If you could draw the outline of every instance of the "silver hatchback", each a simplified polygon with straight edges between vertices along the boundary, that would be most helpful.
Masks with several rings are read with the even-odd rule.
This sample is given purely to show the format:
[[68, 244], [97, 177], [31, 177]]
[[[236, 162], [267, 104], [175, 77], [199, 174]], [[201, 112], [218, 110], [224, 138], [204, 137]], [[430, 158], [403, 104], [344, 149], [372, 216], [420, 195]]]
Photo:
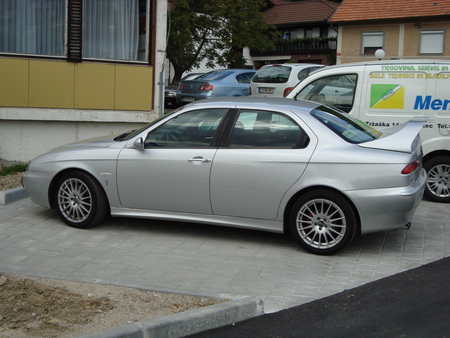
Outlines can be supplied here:
[[250, 97], [199, 101], [180, 108], [172, 113], [137, 130], [117, 136], [96, 139], [60, 147], [33, 160], [24, 176], [24, 185], [34, 202], [57, 210], [63, 221], [73, 227], [88, 228], [102, 221], [106, 215], [185, 221], [291, 233], [303, 249], [316, 254], [331, 254], [342, 250], [357, 233], [367, 233], [408, 227], [423, 194], [426, 176], [422, 166], [421, 144], [418, 135], [424, 122], [413, 121], [382, 133], [331, 107], [313, 102]]

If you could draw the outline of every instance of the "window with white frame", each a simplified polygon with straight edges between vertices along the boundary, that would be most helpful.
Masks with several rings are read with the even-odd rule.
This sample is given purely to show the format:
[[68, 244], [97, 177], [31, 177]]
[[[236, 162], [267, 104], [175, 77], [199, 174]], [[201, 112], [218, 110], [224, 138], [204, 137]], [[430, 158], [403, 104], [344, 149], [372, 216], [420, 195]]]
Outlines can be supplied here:
[[362, 54], [366, 55], [367, 54], [372, 55], [374, 54], [376, 50], [381, 49], [383, 48], [384, 38], [384, 33], [382, 32], [363, 32], [362, 37]]
[[419, 54], [443, 54], [444, 50], [444, 29], [437, 29], [433, 30], [420, 30], [420, 47]]
[[135, 62], [147, 62], [149, 53], [149, 12], [150, 0], [4, 0], [0, 0], [0, 54], [20, 54], [51, 57], [65, 57], [70, 61], [79, 62], [84, 59]]

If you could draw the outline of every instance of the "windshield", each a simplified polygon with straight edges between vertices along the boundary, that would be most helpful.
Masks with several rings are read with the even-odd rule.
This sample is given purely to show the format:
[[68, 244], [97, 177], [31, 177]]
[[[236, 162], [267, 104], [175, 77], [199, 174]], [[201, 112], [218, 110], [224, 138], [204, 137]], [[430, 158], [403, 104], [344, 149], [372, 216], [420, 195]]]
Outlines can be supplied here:
[[322, 106], [311, 112], [311, 115], [321, 122], [335, 133], [348, 142], [356, 144], [371, 141], [381, 136], [382, 133], [358, 119], [327, 106]]
[[136, 130], [120, 135], [113, 140], [117, 141], [126, 141], [131, 139], [143, 131], [157, 123], [163, 119], [169, 116], [183, 108], [183, 107], [180, 108], [175, 110], [152, 121], [151, 122]]
[[261, 68], [255, 75], [252, 80], [254, 82], [277, 83], [285, 83], [288, 81], [292, 68], [284, 66], [271, 66], [269, 67]]

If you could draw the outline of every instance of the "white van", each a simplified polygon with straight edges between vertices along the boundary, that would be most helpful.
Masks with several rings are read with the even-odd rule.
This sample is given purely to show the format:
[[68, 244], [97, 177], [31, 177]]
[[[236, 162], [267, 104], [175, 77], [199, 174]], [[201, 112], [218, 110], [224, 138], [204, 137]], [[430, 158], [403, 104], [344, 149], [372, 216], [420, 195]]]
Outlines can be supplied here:
[[293, 99], [303, 99], [321, 102], [337, 107], [378, 129], [395, 126], [403, 123], [415, 117], [425, 117], [429, 118], [420, 135], [422, 140], [424, 156], [424, 167], [428, 172], [427, 186], [425, 192], [426, 197], [433, 201], [450, 203], [450, 61], [432, 60], [390, 60], [345, 64], [323, 68], [316, 71], [296, 86], [286, 97]]
[[324, 66], [323, 65], [306, 63], [288, 63], [286, 64], [279, 64], [265, 65], [258, 70], [253, 77], [250, 86], [250, 96], [277, 97], [283, 97], [296, 85], [310, 74], [311, 72]]

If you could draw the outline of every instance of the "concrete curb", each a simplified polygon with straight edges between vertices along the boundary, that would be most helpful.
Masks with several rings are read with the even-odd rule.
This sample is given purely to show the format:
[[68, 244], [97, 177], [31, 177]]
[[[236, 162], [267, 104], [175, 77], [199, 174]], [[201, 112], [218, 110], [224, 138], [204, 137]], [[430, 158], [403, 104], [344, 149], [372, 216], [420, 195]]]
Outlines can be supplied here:
[[113, 338], [128, 337], [132, 338], [169, 337], [182, 337], [222, 326], [228, 325], [265, 314], [262, 300], [252, 297], [243, 297], [238, 299], [188, 311], [150, 320], [117, 327], [82, 336], [84, 338]]
[[17, 187], [19, 188], [10, 189], [5, 191], [0, 191], [0, 205], [6, 205], [15, 201], [29, 197], [28, 191], [21, 187]]

